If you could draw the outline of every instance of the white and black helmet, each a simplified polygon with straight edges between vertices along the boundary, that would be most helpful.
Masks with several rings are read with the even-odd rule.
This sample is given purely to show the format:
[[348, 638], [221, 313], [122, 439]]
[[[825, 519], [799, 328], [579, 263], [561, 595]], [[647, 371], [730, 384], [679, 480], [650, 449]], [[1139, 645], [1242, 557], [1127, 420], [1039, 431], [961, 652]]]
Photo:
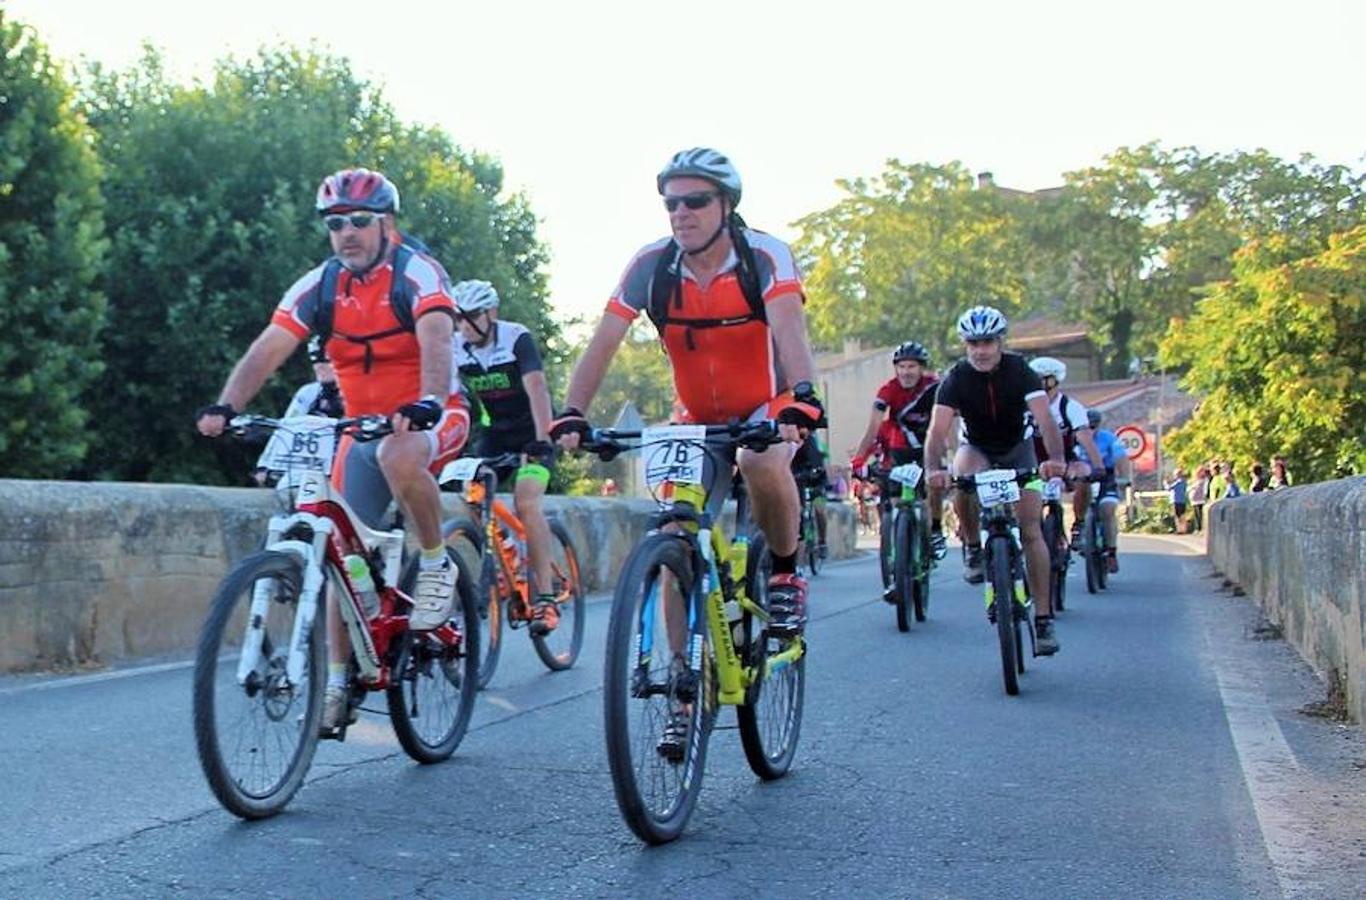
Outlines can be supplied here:
[[1008, 328], [1008, 322], [1005, 316], [995, 307], [980, 305], [971, 308], [961, 315], [957, 323], [957, 332], [964, 341], [985, 340], [1004, 337]]
[[1053, 377], [1058, 384], [1062, 384], [1066, 378], [1067, 369], [1065, 363], [1055, 358], [1047, 356], [1041, 356], [1030, 361], [1029, 366], [1041, 378], [1049, 376]]
[[662, 196], [667, 180], [678, 177], [698, 177], [713, 182], [730, 198], [732, 207], [738, 206], [742, 192], [742, 183], [738, 172], [728, 157], [713, 149], [702, 147], [694, 147], [675, 154], [657, 176], [657, 190]]
[[499, 303], [499, 297], [491, 282], [480, 280], [466, 280], [456, 284], [452, 291], [453, 299], [458, 309], [463, 313], [474, 313], [485, 310], [498, 308]]

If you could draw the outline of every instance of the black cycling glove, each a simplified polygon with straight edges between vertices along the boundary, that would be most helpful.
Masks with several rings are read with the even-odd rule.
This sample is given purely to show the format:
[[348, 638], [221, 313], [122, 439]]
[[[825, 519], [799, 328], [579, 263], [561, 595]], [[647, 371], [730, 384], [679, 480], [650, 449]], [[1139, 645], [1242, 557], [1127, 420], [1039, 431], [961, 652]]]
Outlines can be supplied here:
[[416, 430], [428, 430], [435, 426], [440, 420], [444, 411], [442, 404], [434, 397], [428, 396], [410, 404], [403, 405], [397, 410], [398, 414], [405, 416]]

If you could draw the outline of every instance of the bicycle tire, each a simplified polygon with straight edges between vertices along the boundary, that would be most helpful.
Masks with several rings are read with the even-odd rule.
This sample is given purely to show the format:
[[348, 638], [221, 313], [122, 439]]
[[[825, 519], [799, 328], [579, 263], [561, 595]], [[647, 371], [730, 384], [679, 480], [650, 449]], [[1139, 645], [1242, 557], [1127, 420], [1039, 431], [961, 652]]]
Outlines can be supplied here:
[[[479, 646], [479, 620], [473, 585], [468, 573], [460, 564], [453, 549], [448, 546], [446, 552], [458, 571], [452, 618], [464, 638], [458, 647], [447, 646], [428, 633], [407, 631], [400, 637], [386, 697], [392, 727], [404, 751], [418, 763], [431, 764], [443, 761], [451, 756], [466, 734], [479, 687], [479, 658], [468, 649]], [[414, 557], [405, 570], [401, 584], [409, 587], [415, 582], [418, 558]]]
[[1101, 590], [1108, 589], [1108, 563], [1107, 554], [1108, 548], [1104, 530], [1103, 516], [1097, 515], [1095, 519], [1096, 536], [1095, 544], [1099, 549], [1097, 553], [1096, 566], [1098, 584]]
[[[680, 678], [671, 653], [650, 653], [661, 641], [668, 648], [668, 619], [659, 600], [661, 578], [667, 580], [685, 597], [696, 579], [692, 549], [683, 537], [670, 533], [653, 533], [639, 543], [628, 558], [614, 594], [606, 644], [603, 685], [604, 733], [610, 774], [619, 811], [632, 832], [649, 844], [664, 844], [679, 837], [694, 810], [700, 790], [714, 709], [710, 653], [704, 631], [702, 666], [690, 706], [679, 698]], [[658, 747], [672, 708], [688, 709], [681, 760], [666, 760]], [[642, 643], [642, 624], [648, 638]]]
[[911, 511], [901, 508], [895, 513], [893, 529], [894, 551], [894, 581], [897, 601], [895, 605], [897, 627], [900, 632], [909, 632], [911, 622], [915, 619], [914, 598], [915, 590], [912, 567], [913, 561], [912, 541], [916, 541], [915, 526]]
[[443, 523], [443, 533], [446, 545], [455, 551], [457, 562], [466, 573], [478, 573], [478, 577], [470, 576], [476, 599], [476, 611], [480, 620], [478, 652], [479, 667], [477, 684], [480, 690], [487, 687], [496, 671], [500, 658], [504, 633], [504, 609], [493, 557], [484, 552], [485, 534], [470, 518], [456, 518]]
[[1088, 593], [1094, 594], [1098, 592], [1101, 586], [1099, 574], [1097, 570], [1097, 563], [1100, 559], [1100, 552], [1095, 540], [1095, 518], [1093, 509], [1089, 509], [1085, 515], [1082, 531], [1084, 559], [1086, 570], [1086, 580]]
[[1062, 521], [1057, 509], [1050, 503], [1042, 523], [1043, 537], [1049, 552], [1050, 568], [1050, 578], [1049, 593], [1051, 608], [1055, 615], [1065, 610], [1065, 583], [1067, 564], [1066, 550], [1059, 548], [1062, 537]]
[[[297, 556], [274, 551], [258, 551], [237, 562], [219, 585], [197, 647], [193, 680], [193, 722], [199, 761], [212, 792], [226, 809], [245, 820], [261, 819], [281, 812], [302, 785], [317, 747], [326, 671], [325, 604], [320, 601], [310, 634], [304, 685], [278, 688], [284, 674], [303, 577], [303, 566]], [[240, 640], [257, 582], [266, 577], [278, 585], [263, 622], [262, 664], [248, 676], [247, 686], [236, 683], [236, 659], [230, 659], [234, 636]], [[295, 738], [292, 748], [287, 748], [281, 773], [258, 784], [247, 784], [249, 779], [262, 777], [270, 754], [280, 747], [276, 733]], [[228, 723], [257, 727], [257, 733], [243, 739], [222, 734]], [[219, 713], [229, 706], [242, 710], [219, 723]], [[234, 749], [247, 757], [240, 769], [233, 764]], [[277, 724], [269, 740], [262, 729], [270, 729]], [[245, 596], [245, 609], [238, 605]]]
[[1019, 636], [1016, 630], [1014, 587], [1012, 572], [1010, 538], [998, 534], [988, 539], [989, 576], [992, 587], [997, 631], [1006, 694], [1013, 696], [1019, 694], [1018, 673], [1018, 660]]
[[801, 529], [805, 551], [807, 568], [813, 577], [819, 574], [823, 562], [820, 557], [819, 533], [811, 498], [804, 496]]
[[[737, 648], [747, 667], [752, 667], [758, 675], [746, 694], [745, 702], [736, 707], [738, 730], [747, 762], [755, 775], [767, 782], [786, 776], [792, 765], [800, 737], [804, 708], [806, 658], [804, 651], [796, 662], [771, 670], [766, 659], [771, 651], [786, 649], [787, 643], [769, 639], [761, 621], [747, 613], [742, 618], [742, 645]], [[768, 581], [771, 575], [771, 561], [764, 538], [757, 532], [751, 540], [747, 579], [751, 598], [766, 609]]]
[[531, 638], [537, 654], [545, 666], [552, 671], [566, 670], [574, 665], [582, 648], [586, 619], [586, 604], [577, 554], [568, 531], [560, 521], [551, 519], [549, 523], [553, 542], [558, 546], [558, 551], [553, 553], [552, 566], [555, 572], [555, 583], [550, 591], [556, 595], [560, 616], [556, 629], [545, 636], [533, 634]]
[[933, 566], [933, 551], [930, 544], [930, 531], [917, 506], [914, 512], [917, 538], [915, 545], [917, 551], [912, 561], [913, 581], [913, 603], [916, 621], [921, 622], [926, 621], [929, 603], [930, 585], [930, 573]]

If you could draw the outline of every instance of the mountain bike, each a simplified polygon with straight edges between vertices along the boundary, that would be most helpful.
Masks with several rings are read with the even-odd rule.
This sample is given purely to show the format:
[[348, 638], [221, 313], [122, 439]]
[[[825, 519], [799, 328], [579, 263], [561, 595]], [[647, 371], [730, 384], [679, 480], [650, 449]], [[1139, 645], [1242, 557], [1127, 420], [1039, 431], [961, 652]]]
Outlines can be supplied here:
[[686, 826], [700, 792], [708, 742], [720, 705], [735, 705], [741, 742], [750, 768], [763, 780], [785, 776], [795, 757], [804, 701], [806, 643], [802, 637], [784, 638], [768, 632], [767, 586], [770, 575], [769, 556], [763, 534], [750, 526], [748, 497], [738, 474], [732, 472], [731, 489], [736, 502], [735, 538], [732, 542], [706, 510], [705, 467], [728, 463], [733, 448], [760, 449], [780, 442], [775, 425], [763, 422], [722, 426], [671, 426], [641, 431], [595, 430], [584, 446], [606, 460], [637, 446], [644, 451], [645, 481], [654, 490], [660, 509], [624, 566], [612, 603], [605, 660], [604, 715], [607, 752], [618, 807], [632, 832], [650, 844], [675, 840]]
[[870, 468], [870, 474], [882, 484], [883, 503], [880, 510], [882, 525], [880, 558], [884, 595], [895, 606], [898, 631], [909, 631], [911, 621], [925, 622], [928, 606], [930, 573], [936, 564], [930, 544], [930, 532], [924, 517], [925, 490], [922, 467], [912, 462], [888, 469]]
[[1055, 615], [1065, 610], [1066, 579], [1071, 555], [1069, 538], [1063, 519], [1064, 511], [1061, 499], [1064, 487], [1064, 480], [1055, 478], [1044, 482], [1042, 491], [1043, 509], [1042, 534], [1049, 551], [1050, 563], [1050, 597], [1053, 611]]
[[818, 575], [824, 562], [818, 524], [816, 518], [816, 504], [824, 500], [823, 494], [824, 474], [814, 475], [804, 472], [795, 475], [798, 487], [801, 509], [799, 525], [800, 555], [805, 567], [812, 576]]
[[[476, 590], [478, 613], [484, 625], [480, 628], [478, 686], [485, 689], [494, 675], [501, 653], [504, 621], [515, 630], [533, 622], [532, 604], [536, 596], [529, 575], [525, 526], [512, 510], [494, 495], [499, 471], [521, 465], [521, 454], [509, 453], [483, 459], [466, 456], [445, 466], [438, 480], [442, 483], [464, 482], [464, 498], [472, 516], [454, 518], [442, 524], [445, 539], [470, 572], [477, 573]], [[584, 593], [576, 549], [563, 523], [550, 518], [552, 582], [546, 592], [554, 595], [560, 617], [556, 628], [545, 635], [526, 629], [535, 650], [544, 665], [554, 672], [573, 667], [582, 647], [586, 617]]]
[[[217, 590], [199, 640], [193, 679], [193, 721], [199, 760], [212, 792], [226, 809], [245, 819], [265, 818], [281, 811], [301, 786], [317, 749], [327, 667], [325, 611], [328, 591], [335, 597], [353, 649], [348, 671], [349, 707], [357, 708], [369, 691], [384, 691], [393, 728], [405, 752], [420, 763], [434, 763], [450, 757], [467, 731], [477, 688], [477, 660], [465, 647], [477, 644], [478, 624], [472, 587], [465, 572], [458, 570], [456, 601], [452, 619], [433, 631], [411, 632], [407, 626], [418, 559], [403, 563], [404, 532], [374, 530], [361, 523], [328, 479], [334, 443], [342, 433], [359, 440], [375, 440], [393, 431], [385, 417], [275, 419], [238, 415], [225, 432], [240, 437], [255, 429], [280, 430], [292, 435], [297, 451], [297, 509], [271, 517], [265, 549], [247, 556], [231, 568]], [[349, 714], [334, 736], [344, 741]]]
[[1081, 530], [1081, 553], [1084, 559], [1088, 592], [1093, 594], [1107, 588], [1108, 574], [1106, 555], [1108, 550], [1104, 524], [1104, 515], [1102, 507], [1104, 484], [1108, 477], [1105, 473], [1093, 473], [1088, 479], [1091, 497]]
[[1013, 696], [1019, 693], [1018, 676], [1025, 672], [1023, 635], [1028, 633], [1031, 655], [1036, 655], [1032, 613], [1033, 603], [1025, 573], [1025, 560], [1013, 504], [1020, 499], [1021, 487], [1034, 481], [1037, 476], [1033, 470], [998, 469], [954, 478], [954, 485], [960, 489], [975, 492], [980, 510], [980, 526], [986, 576], [984, 588], [988, 617], [997, 630], [1006, 693]]

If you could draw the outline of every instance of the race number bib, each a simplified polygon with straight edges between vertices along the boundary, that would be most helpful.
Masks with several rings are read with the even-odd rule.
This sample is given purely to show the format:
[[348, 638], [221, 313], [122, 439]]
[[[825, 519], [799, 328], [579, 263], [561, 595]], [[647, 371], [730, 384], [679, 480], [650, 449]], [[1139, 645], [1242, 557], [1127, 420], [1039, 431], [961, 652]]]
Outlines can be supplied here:
[[646, 485], [653, 487], [665, 482], [680, 484], [702, 484], [704, 476], [703, 470], [705, 455], [703, 443], [706, 433], [705, 425], [672, 425], [647, 428], [642, 431], [642, 458]]
[[1061, 479], [1053, 478], [1044, 483], [1043, 496], [1044, 501], [1055, 501], [1061, 498], [1063, 490], [1063, 483]]
[[980, 504], [985, 508], [1016, 502], [1020, 499], [1020, 489], [1016, 479], [1016, 472], [1012, 470], [989, 470], [978, 473], [975, 478], [977, 492]]
[[483, 462], [483, 458], [469, 457], [461, 457], [444, 466], [438, 478], [438, 483], [443, 485], [452, 482], [465, 482], [475, 478], [479, 467]]
[[894, 467], [888, 475], [891, 480], [901, 484], [908, 490], [914, 489], [921, 479], [923, 472], [922, 468], [914, 462]]
[[297, 485], [305, 472], [330, 473], [336, 442], [336, 420], [320, 416], [299, 416], [281, 420], [280, 425], [272, 434], [262, 458], [262, 468], [285, 473], [283, 480]]

